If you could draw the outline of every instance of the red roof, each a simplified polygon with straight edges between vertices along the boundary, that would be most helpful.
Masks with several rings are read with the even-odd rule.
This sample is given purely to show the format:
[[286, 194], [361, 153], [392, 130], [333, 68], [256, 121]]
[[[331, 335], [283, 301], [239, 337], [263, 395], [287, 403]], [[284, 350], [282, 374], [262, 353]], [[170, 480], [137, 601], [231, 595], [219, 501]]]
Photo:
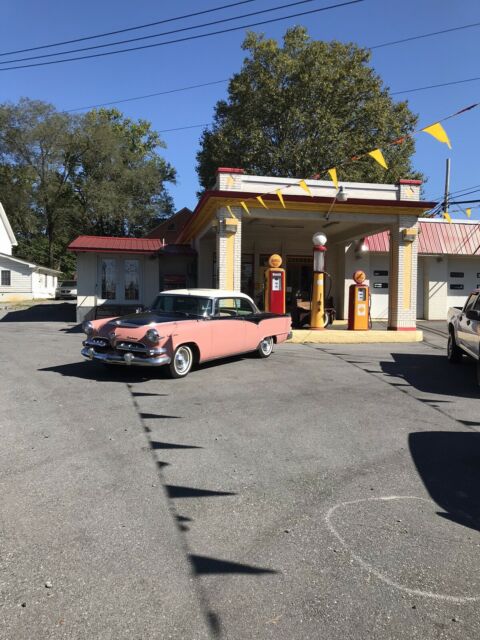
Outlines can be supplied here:
[[68, 245], [68, 250], [74, 252], [106, 252], [141, 253], [150, 254], [158, 252], [163, 246], [161, 239], [117, 237], [85, 236], [79, 236]]
[[[480, 223], [454, 223], [422, 220], [419, 224], [420, 229], [419, 238], [419, 253], [436, 255], [443, 254], [470, 255], [480, 255]], [[365, 242], [371, 252], [389, 252], [389, 233], [385, 231], [365, 238]]]

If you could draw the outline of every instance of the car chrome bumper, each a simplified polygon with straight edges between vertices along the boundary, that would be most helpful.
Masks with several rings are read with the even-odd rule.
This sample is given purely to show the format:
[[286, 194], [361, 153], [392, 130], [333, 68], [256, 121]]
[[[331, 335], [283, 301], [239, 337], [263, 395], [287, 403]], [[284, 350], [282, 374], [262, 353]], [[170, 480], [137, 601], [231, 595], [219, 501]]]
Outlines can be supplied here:
[[143, 358], [136, 356], [130, 352], [126, 352], [125, 354], [103, 353], [97, 352], [91, 347], [84, 347], [81, 351], [82, 356], [89, 360], [95, 360], [107, 363], [107, 364], [148, 366], [152, 367], [165, 365], [171, 363], [171, 358], [166, 354], [165, 350], [161, 350], [158, 354], [152, 357]]

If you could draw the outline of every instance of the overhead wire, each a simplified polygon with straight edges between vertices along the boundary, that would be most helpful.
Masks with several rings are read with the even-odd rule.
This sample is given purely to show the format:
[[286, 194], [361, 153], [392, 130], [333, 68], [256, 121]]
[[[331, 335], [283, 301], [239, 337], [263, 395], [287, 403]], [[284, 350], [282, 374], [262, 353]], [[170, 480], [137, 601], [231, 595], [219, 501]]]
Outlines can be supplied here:
[[142, 29], [167, 23], [194, 17], [253, 2], [258, 0], [239, 0], [239, 1], [217, 7], [183, 15], [143, 24], [135, 26], [83, 37], [32, 47], [0, 53], [0, 57], [10, 55], [60, 46], [99, 38]]
[[203, 34], [188, 36], [167, 41], [123, 49], [74, 57], [42, 62], [36, 62], [25, 65], [19, 65], [1, 68], [0, 72], [12, 70], [44, 66], [68, 62], [102, 57], [163, 46], [200, 39], [216, 35], [224, 34], [246, 29], [252, 27], [264, 25], [286, 20], [295, 17], [314, 14], [325, 11], [348, 6], [364, 2], [366, 0], [347, 0], [347, 1], [307, 11], [294, 13], [288, 15], [256, 22], [245, 25], [232, 27]]
[[295, 0], [297, 1], [285, 4], [236, 16], [224, 18], [197, 25], [188, 26], [153, 34], [106, 43], [63, 51], [20, 58], [0, 62], [0, 65], [4, 65], [31, 60], [36, 60], [85, 51], [107, 48], [112, 46], [147, 40], [150, 39], [184, 32], [237, 20], [244, 18], [279, 10], [316, 1], [317, 0]]

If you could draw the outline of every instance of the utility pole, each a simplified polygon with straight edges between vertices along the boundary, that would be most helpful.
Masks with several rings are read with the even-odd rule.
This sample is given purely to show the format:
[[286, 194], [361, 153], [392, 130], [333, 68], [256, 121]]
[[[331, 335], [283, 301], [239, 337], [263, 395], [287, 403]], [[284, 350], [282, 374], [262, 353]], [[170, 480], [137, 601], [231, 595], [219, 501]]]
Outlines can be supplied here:
[[450, 174], [450, 158], [447, 158], [446, 161], [445, 187], [445, 192], [444, 196], [443, 209], [444, 214], [448, 214], [449, 202], [449, 196]]

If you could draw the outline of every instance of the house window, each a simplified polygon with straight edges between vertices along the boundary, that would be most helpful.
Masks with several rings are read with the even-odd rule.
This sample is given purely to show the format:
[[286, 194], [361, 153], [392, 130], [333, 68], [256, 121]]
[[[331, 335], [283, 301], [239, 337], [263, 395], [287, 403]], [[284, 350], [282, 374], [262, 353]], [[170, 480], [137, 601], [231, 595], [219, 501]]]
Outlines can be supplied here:
[[134, 259], [124, 260], [125, 284], [125, 300], [134, 301], [139, 300], [139, 261]]
[[2, 270], [1, 273], [1, 286], [11, 286], [11, 271], [9, 270]]
[[116, 259], [102, 259], [102, 298], [107, 299], [114, 300], [116, 297]]
[[464, 276], [464, 272], [450, 272], [450, 277], [453, 278], [463, 278]]

